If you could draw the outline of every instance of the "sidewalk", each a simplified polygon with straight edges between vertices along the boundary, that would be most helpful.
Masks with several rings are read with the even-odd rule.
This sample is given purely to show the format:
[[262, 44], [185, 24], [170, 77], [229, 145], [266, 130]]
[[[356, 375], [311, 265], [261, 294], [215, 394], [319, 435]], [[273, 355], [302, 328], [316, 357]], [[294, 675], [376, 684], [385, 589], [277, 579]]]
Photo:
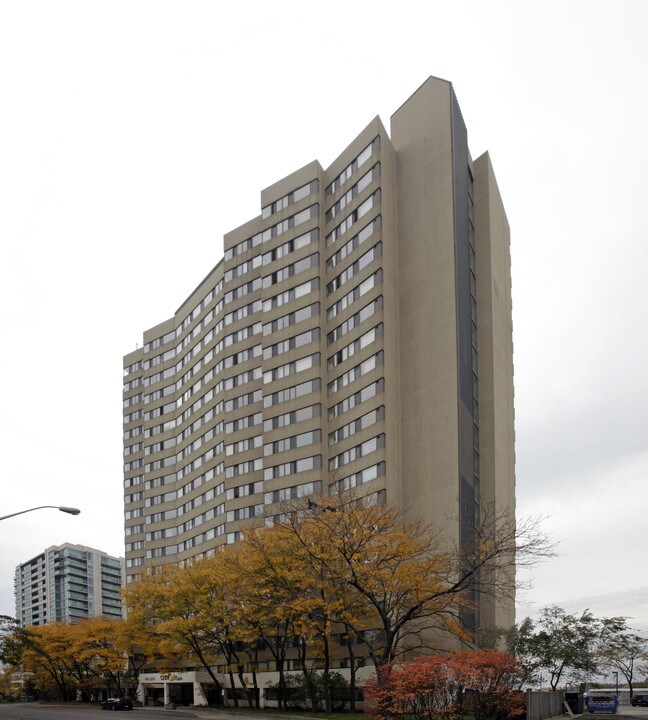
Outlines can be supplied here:
[[257, 711], [246, 713], [244, 709], [230, 712], [228, 708], [192, 708], [191, 711], [195, 717], [205, 720], [248, 720], [253, 717], [256, 720], [314, 720], [314, 717], [305, 717], [292, 714], [288, 715], [282, 715], [274, 713], [265, 714], [261, 711]]
[[[235, 710], [231, 710], [229, 708], [205, 707], [192, 707], [178, 706], [172, 711], [178, 716], [199, 718], [201, 720], [309, 720], [315, 720], [312, 716], [308, 717], [295, 715], [296, 714], [284, 715], [273, 713], [264, 713], [261, 711], [255, 711], [246, 713], [245, 709]], [[159, 706], [145, 706], [135, 708], [139, 711], [158, 710], [164, 709]]]

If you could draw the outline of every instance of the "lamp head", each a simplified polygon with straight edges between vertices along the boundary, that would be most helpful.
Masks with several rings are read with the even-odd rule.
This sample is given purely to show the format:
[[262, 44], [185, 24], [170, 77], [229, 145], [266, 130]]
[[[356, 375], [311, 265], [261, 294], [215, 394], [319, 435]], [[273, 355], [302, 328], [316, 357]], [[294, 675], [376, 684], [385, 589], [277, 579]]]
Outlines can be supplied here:
[[60, 506], [58, 509], [63, 512], [74, 515], [76, 515], [80, 514], [81, 510], [76, 508], [70, 507]]

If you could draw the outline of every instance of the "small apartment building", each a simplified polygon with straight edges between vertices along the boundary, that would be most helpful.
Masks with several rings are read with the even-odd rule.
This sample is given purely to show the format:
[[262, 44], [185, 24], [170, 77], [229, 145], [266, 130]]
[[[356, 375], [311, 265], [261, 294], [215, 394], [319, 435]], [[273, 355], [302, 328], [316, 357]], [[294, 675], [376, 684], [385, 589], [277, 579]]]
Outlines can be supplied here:
[[77, 622], [84, 618], [102, 616], [114, 619], [122, 619], [121, 587], [122, 583], [123, 559], [111, 556], [99, 550], [84, 546], [67, 543], [59, 546], [53, 546], [16, 568], [14, 583], [16, 606], [16, 618], [22, 626], [47, 624], [53, 622]]

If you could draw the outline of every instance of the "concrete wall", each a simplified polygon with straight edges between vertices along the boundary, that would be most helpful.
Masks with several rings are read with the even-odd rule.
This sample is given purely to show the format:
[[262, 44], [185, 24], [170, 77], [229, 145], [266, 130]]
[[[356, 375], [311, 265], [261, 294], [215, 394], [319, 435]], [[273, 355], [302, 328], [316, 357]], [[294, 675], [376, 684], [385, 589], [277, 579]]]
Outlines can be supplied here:
[[431, 78], [393, 115], [391, 121], [392, 141], [397, 154], [397, 177], [400, 334], [401, 446], [402, 501], [405, 512], [425, 519], [443, 528], [458, 542], [457, 508], [458, 492], [458, 408], [457, 345], [451, 108], [451, 85]]
[[550, 691], [544, 692], [528, 690], [526, 694], [527, 720], [543, 720], [565, 714], [564, 703], [564, 691]]
[[[480, 472], [481, 503], [485, 507], [490, 507], [496, 515], [515, 519], [514, 394], [513, 387], [510, 252], [510, 236], [508, 224], [488, 153], [484, 154], [474, 162], [475, 226], [479, 376]], [[484, 597], [481, 606], [482, 625], [486, 627], [511, 627], [514, 622], [514, 602], [495, 603]], [[499, 571], [510, 573], [515, 571], [508, 569]]]

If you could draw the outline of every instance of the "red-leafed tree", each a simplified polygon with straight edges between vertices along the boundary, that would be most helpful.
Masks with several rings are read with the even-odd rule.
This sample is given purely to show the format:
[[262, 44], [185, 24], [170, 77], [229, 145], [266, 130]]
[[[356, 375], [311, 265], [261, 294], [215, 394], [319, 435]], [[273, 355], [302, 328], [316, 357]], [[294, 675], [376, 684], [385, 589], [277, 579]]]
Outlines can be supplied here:
[[476, 720], [503, 720], [521, 714], [524, 708], [521, 694], [518, 689], [523, 672], [514, 657], [508, 653], [489, 649], [457, 654], [451, 658], [454, 679], [460, 689], [458, 700], [462, 704], [462, 699], [469, 699]]
[[391, 664], [377, 669], [378, 675], [372, 677], [363, 685], [366, 703], [365, 711], [374, 716], [394, 718], [406, 717], [421, 720], [425, 718], [451, 719], [456, 717], [456, 706], [457, 688], [455, 684], [449, 657], [437, 655], [419, 657], [411, 661]]
[[414, 660], [380, 668], [380, 678], [372, 678], [365, 685], [365, 696], [368, 701], [368, 712], [374, 716], [426, 720], [432, 717], [442, 720], [455, 720], [467, 713], [474, 714], [476, 720], [506, 720], [523, 713], [522, 696], [516, 689], [519, 684], [520, 671], [514, 658], [507, 653], [490, 650], [479, 650], [449, 655], [435, 655], [421, 656]]

